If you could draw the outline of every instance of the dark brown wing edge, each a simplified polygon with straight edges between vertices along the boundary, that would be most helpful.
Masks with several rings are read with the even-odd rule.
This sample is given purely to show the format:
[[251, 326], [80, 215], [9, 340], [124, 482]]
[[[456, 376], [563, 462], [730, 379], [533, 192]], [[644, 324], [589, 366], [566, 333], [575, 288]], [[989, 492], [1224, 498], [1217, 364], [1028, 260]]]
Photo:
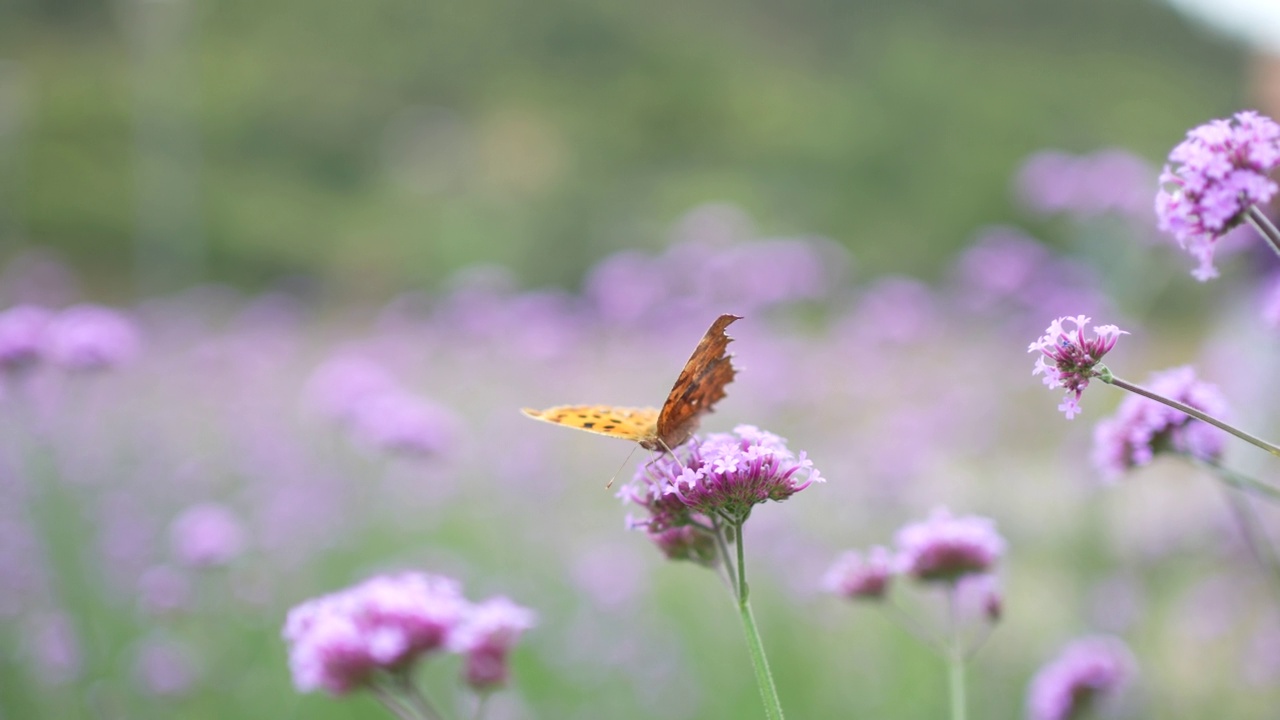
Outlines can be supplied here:
[[660, 413], [657, 423], [657, 436], [671, 448], [683, 443], [697, 430], [700, 415], [713, 410], [715, 404], [726, 396], [725, 387], [735, 378], [736, 370], [726, 350], [731, 338], [725, 333], [726, 327], [742, 317], [730, 314], [720, 315], [704, 335], [677, 379]]

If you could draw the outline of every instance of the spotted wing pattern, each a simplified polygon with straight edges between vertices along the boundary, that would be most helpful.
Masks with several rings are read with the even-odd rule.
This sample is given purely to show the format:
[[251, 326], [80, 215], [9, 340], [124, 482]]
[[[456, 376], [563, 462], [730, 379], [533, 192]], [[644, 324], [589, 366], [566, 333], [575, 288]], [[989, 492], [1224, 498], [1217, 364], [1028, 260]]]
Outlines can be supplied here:
[[659, 411], [655, 408], [618, 407], [605, 405], [566, 405], [540, 410], [528, 408], [521, 409], [523, 414], [534, 419], [608, 436], [637, 442], [643, 445], [654, 442]]
[[702, 414], [712, 411], [716, 403], [726, 396], [725, 386], [734, 380], [736, 369], [732, 363], [732, 356], [727, 354], [727, 347], [731, 339], [724, 330], [741, 317], [725, 313], [717, 318], [701, 340], [676, 381], [656, 420], [656, 436], [651, 444], [640, 441], [641, 445], [652, 450], [669, 449], [685, 443], [698, 428]]

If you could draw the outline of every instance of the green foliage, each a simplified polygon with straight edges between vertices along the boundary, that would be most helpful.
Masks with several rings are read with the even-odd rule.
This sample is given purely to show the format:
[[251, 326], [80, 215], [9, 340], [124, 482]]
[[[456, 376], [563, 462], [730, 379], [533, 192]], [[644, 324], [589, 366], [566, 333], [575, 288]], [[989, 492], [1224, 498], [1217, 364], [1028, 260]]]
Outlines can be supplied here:
[[[19, 3], [0, 16], [1, 57], [17, 63], [25, 88], [21, 130], [0, 142], [12, 146], [15, 223], [0, 232], [65, 251], [78, 266], [111, 276], [132, 273], [133, 240], [151, 205], [172, 206], [171, 196], [139, 181], [139, 137], [148, 137], [194, 187], [190, 216], [161, 232], [208, 244], [206, 275], [252, 285], [292, 272], [327, 276], [344, 289], [384, 295], [404, 286], [437, 281], [459, 266], [479, 262], [515, 264], [529, 281], [573, 284], [588, 264], [621, 246], [658, 247], [672, 219], [700, 202], [726, 200], [740, 204], [770, 232], [822, 232], [849, 246], [870, 271], [935, 271], [968, 238], [962, 230], [1008, 216], [1004, 187], [1021, 157], [1048, 144], [1081, 151], [1122, 144], [1157, 159], [1191, 124], [1237, 109], [1241, 102], [1241, 55], [1190, 29], [1168, 9], [1149, 2], [1025, 2], [1001, 0], [962, 4], [805, 1], [783, 5], [713, 1], [632, 5], [561, 0], [534, 4], [489, 0], [461, 4], [379, 0], [355, 5], [334, 0], [118, 3], [115, 12], [67, 0], [59, 3]], [[183, 131], [195, 138], [189, 147], [171, 144]]]

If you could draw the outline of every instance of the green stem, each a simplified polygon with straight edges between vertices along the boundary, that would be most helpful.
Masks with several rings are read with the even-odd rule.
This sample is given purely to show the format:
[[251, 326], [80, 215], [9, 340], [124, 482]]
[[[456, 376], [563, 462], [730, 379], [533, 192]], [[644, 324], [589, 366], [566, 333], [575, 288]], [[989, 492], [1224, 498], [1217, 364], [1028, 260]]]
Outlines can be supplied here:
[[1240, 491], [1251, 493], [1269, 500], [1280, 501], [1280, 489], [1270, 484], [1242, 474], [1225, 467], [1215, 460], [1200, 458], [1188, 455], [1186, 457], [1195, 464], [1213, 474], [1225, 484]]
[[384, 685], [379, 682], [375, 681], [370, 686], [372, 692], [382, 705], [400, 720], [421, 720], [417, 714]]
[[1101, 381], [1108, 383], [1178, 410], [1194, 418], [1218, 428], [1263, 450], [1275, 456], [1280, 457], [1280, 446], [1275, 445], [1226, 423], [1184, 403], [1160, 395], [1135, 384], [1128, 382], [1105, 371], [1097, 376]]
[[749, 601], [745, 572], [742, 525], [738, 523], [735, 527], [735, 537], [737, 548], [737, 571], [738, 581], [736, 586], [738, 606], [763, 704], [768, 720], [783, 720], [784, 715], [760, 636]]
[[1254, 558], [1263, 568], [1267, 575], [1272, 588], [1280, 599], [1280, 561], [1275, 548], [1265, 530], [1262, 526], [1255, 510], [1237, 482], [1242, 476], [1212, 463], [1201, 461], [1202, 465], [1206, 466], [1228, 486], [1223, 489], [1225, 498], [1240, 529], [1246, 544]]
[[965, 667], [965, 659], [962, 653], [952, 652], [949, 657], [949, 677], [951, 716], [952, 720], [965, 720], [966, 716]]
[[965, 668], [966, 657], [962, 647], [957, 606], [957, 589], [953, 583], [948, 593], [949, 620], [951, 639], [948, 650], [950, 715], [952, 720], [966, 720], [967, 703], [966, 699]]
[[418, 715], [426, 720], [442, 720], [443, 716], [439, 712], [421, 691], [408, 672], [406, 671], [396, 675], [396, 681], [399, 688], [407, 700], [407, 704], [415, 710]]
[[1246, 219], [1264, 238], [1273, 251], [1280, 256], [1280, 231], [1276, 228], [1262, 211], [1258, 209], [1256, 205], [1250, 205], [1246, 212]]

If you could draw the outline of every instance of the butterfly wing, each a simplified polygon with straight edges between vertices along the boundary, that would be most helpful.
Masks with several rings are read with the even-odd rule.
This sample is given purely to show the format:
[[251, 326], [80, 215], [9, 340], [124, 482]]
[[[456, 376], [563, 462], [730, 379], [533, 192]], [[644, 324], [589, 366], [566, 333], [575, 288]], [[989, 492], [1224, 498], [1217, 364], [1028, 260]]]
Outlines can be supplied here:
[[741, 317], [725, 313], [719, 317], [706, 332], [676, 381], [656, 420], [656, 441], [651, 449], [673, 448], [687, 441], [697, 429], [702, 414], [712, 411], [716, 403], [726, 395], [725, 386], [734, 380], [736, 371], [726, 350], [731, 338], [725, 333], [726, 327]]
[[605, 405], [566, 405], [553, 407], [543, 410], [525, 408], [520, 411], [530, 418], [594, 433], [641, 443], [652, 442], [656, 434], [656, 425], [660, 410], [653, 408], [616, 407]]

